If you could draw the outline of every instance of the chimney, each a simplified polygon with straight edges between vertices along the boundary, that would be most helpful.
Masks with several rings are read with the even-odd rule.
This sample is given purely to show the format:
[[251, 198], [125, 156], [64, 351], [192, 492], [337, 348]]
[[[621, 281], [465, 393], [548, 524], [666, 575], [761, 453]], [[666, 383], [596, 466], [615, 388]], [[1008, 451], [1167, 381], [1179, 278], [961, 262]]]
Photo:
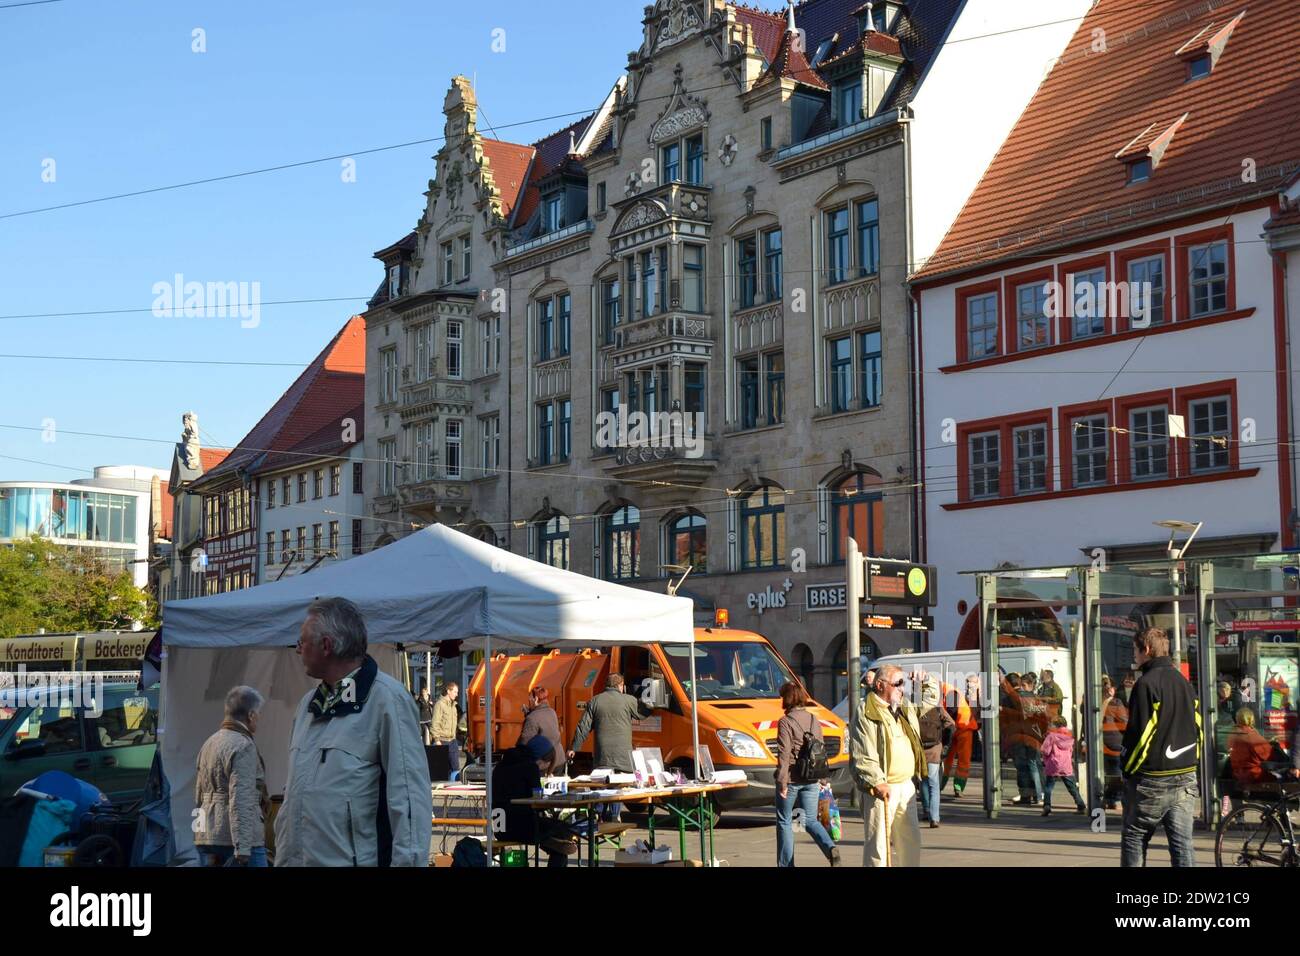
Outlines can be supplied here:
[[576, 152], [576, 137], [575, 132], [572, 128], [570, 131], [570, 142], [568, 151], [569, 155], [574, 155]]

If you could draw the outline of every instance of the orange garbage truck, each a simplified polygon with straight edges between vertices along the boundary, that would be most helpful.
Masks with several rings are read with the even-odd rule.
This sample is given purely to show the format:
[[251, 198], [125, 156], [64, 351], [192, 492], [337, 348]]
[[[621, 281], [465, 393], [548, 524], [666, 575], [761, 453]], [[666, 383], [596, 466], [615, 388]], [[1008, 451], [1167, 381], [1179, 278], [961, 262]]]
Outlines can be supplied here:
[[[609, 673], [622, 673], [628, 690], [653, 708], [651, 715], [633, 726], [633, 747], [659, 748], [666, 767], [693, 773], [690, 673], [691, 645], [653, 644], [570, 651], [556, 650], [492, 658], [493, 712], [493, 749], [496, 754], [516, 745], [531, 688], [544, 685], [560, 722], [561, 739], [570, 741], [583, 711], [592, 697], [603, 690]], [[696, 627], [694, 646], [701, 748], [706, 747], [716, 770], [744, 769], [750, 785], [718, 793], [720, 808], [729, 809], [770, 805], [774, 799], [777, 725], [783, 713], [778, 692], [782, 684], [795, 679], [787, 663], [764, 637], [752, 631]], [[850, 790], [846, 726], [830, 709], [815, 703], [811, 710], [822, 723], [834, 791], [842, 796]], [[468, 686], [468, 750], [480, 759], [485, 751], [486, 669], [480, 664]], [[579, 775], [592, 769], [593, 733], [572, 761], [568, 772]]]

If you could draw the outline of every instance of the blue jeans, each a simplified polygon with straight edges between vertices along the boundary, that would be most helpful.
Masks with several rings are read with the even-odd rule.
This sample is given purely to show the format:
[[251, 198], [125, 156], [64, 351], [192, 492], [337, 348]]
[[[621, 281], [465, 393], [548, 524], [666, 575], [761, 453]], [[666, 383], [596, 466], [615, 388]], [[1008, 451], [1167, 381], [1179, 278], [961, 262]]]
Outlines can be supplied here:
[[1038, 748], [1027, 744], [1017, 743], [1012, 747], [1013, 762], [1017, 771], [1017, 785], [1020, 797], [1024, 798], [1030, 796], [1040, 801], [1043, 796], [1043, 789], [1041, 773], [1041, 754]]
[[1146, 866], [1147, 847], [1157, 827], [1163, 827], [1168, 840], [1172, 867], [1195, 867], [1195, 853], [1192, 838], [1194, 812], [1199, 796], [1199, 787], [1195, 771], [1166, 777], [1139, 775], [1126, 781], [1123, 806], [1123, 829], [1121, 837], [1121, 867]]
[[794, 847], [793, 822], [793, 809], [798, 806], [800, 814], [800, 822], [823, 852], [828, 855], [835, 845], [826, 829], [818, 819], [817, 813], [820, 784], [792, 784], [788, 786], [787, 797], [781, 798], [778, 788], [775, 800], [777, 827], [777, 854], [779, 867], [793, 867]]
[[[233, 867], [238, 865], [235, 861], [233, 845], [196, 845], [200, 866], [209, 867]], [[266, 846], [258, 846], [250, 848], [247, 867], [268, 867]]]
[[450, 773], [450, 780], [457, 780], [461, 765], [460, 760], [460, 749], [458, 739], [452, 739], [447, 742]]
[[1052, 794], [1055, 783], [1060, 780], [1074, 800], [1076, 807], [1081, 808], [1085, 806], [1074, 776], [1047, 776], [1046, 781], [1043, 802], [1045, 806], [1050, 807]]
[[927, 763], [927, 770], [928, 781], [924, 789], [924, 803], [927, 815], [930, 820], [937, 823], [940, 821], [940, 794], [942, 770], [942, 763]]

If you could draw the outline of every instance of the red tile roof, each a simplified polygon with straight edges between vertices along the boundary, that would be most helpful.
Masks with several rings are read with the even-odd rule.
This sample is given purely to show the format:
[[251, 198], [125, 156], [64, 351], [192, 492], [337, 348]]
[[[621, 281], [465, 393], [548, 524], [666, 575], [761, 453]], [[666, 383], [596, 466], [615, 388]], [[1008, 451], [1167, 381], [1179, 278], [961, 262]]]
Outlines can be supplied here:
[[[935, 253], [915, 278], [927, 279], [1032, 254], [1171, 219], [1191, 208], [1229, 207], [1276, 191], [1300, 164], [1300, 75], [1290, 51], [1296, 12], [1295, 0], [1256, 0], [1237, 27], [1211, 75], [1191, 82], [1176, 51], [1207, 25], [1239, 9], [1243, 0], [1157, 0], [1136, 4], [1129, 0], [1098, 0], [1009, 135]], [[1125, 168], [1115, 157], [1154, 121], [1156, 134], [1185, 113], [1189, 114], [1149, 181], [1128, 186]], [[1243, 159], [1255, 160], [1256, 182], [1242, 182]], [[1106, 31], [1107, 52], [1092, 52], [1097, 28]]]
[[501, 193], [503, 217], [508, 220], [521, 195], [530, 164], [536, 151], [533, 147], [493, 139], [483, 138], [482, 145], [485, 159], [496, 186]]
[[736, 19], [752, 28], [754, 45], [761, 51], [769, 63], [775, 60], [786, 31], [786, 21], [784, 16], [779, 15], [736, 4]]
[[1266, 230], [1277, 230], [1293, 228], [1300, 225], [1300, 202], [1283, 205], [1281, 209], [1271, 217], [1265, 225]]
[[332, 427], [342, 438], [343, 418], [355, 418], [357, 434], [360, 438], [363, 417], [352, 414], [364, 401], [365, 357], [365, 322], [360, 316], [353, 316], [324, 349], [219, 466], [208, 471], [195, 484], [206, 485], [232, 476], [238, 470], [256, 474], [267, 466], [268, 461], [278, 460], [283, 464], [284, 452], [292, 451], [310, 440], [318, 440], [324, 431]]
[[596, 114], [593, 113], [533, 143], [535, 153], [528, 175], [527, 186], [515, 210], [511, 223], [512, 227], [518, 227], [527, 223], [540, 204], [540, 194], [536, 184], [548, 175], [568, 157], [571, 139], [575, 142], [582, 138]]
[[771, 61], [765, 76], [775, 76], [789, 79], [820, 90], [830, 90], [829, 86], [811, 67], [800, 42], [795, 42], [798, 38], [798, 34], [792, 34], [787, 31], [783, 33], [776, 55]]

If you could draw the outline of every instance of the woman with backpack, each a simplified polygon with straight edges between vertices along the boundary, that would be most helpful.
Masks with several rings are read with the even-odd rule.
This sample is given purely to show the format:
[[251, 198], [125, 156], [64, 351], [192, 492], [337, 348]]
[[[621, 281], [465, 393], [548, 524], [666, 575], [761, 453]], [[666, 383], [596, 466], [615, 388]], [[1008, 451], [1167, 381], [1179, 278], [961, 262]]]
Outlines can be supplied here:
[[823, 734], [820, 722], [808, 708], [812, 701], [804, 687], [799, 682], [786, 682], [779, 690], [785, 715], [778, 723], [776, 789], [777, 845], [778, 867], [793, 867], [794, 847], [793, 832], [796, 812], [800, 824], [813, 838], [832, 866], [840, 865], [839, 851], [818, 818], [817, 807], [821, 780], [829, 776]]

